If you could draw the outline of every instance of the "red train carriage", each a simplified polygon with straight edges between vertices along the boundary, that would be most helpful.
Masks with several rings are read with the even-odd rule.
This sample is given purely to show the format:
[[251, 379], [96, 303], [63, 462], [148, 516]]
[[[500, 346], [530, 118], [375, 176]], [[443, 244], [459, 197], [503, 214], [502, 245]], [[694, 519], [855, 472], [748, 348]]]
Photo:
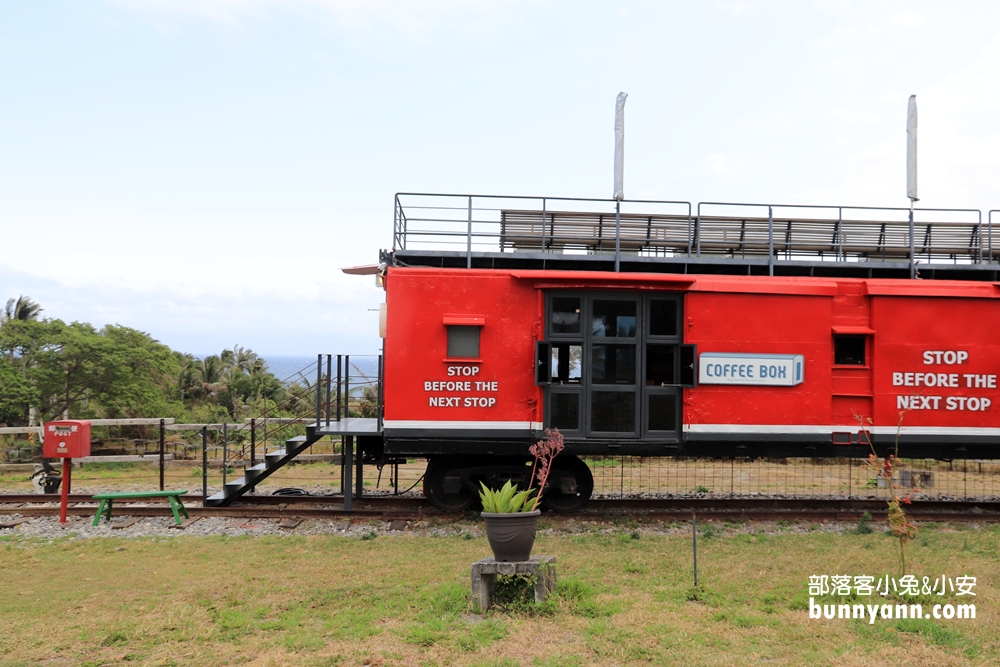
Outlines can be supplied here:
[[1000, 371], [1000, 292], [991, 226], [970, 211], [917, 211], [912, 221], [906, 209], [821, 208], [793, 213], [782, 207], [722, 207], [671, 202], [616, 202], [514, 199], [397, 195], [394, 250], [383, 255], [382, 277], [386, 291], [383, 434], [362, 443], [367, 453], [429, 458], [424, 491], [439, 508], [462, 509], [473, 505], [478, 481], [523, 480], [528, 446], [547, 428], [559, 428], [568, 445], [546, 495], [550, 508], [570, 511], [586, 502], [594, 482], [579, 455], [790, 456], [867, 456], [873, 444], [881, 456], [893, 448], [899, 430], [900, 448], [909, 457], [994, 458], [1000, 420], [997, 376]]

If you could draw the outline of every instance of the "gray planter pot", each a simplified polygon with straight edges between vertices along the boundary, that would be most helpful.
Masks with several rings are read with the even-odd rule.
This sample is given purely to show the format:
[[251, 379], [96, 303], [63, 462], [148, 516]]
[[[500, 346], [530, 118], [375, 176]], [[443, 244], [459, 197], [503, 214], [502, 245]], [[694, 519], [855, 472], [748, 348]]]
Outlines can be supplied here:
[[501, 562], [516, 562], [529, 560], [536, 534], [537, 524], [537, 519], [540, 514], [539, 509], [531, 512], [507, 513], [480, 513], [484, 519], [487, 537], [496, 561]]

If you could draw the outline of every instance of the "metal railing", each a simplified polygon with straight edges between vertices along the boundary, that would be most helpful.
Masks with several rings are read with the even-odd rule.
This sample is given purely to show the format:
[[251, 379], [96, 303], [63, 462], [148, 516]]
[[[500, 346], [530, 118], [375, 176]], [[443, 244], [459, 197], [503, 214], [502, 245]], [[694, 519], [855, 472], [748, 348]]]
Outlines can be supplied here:
[[[315, 424], [319, 427], [330, 422], [374, 412], [380, 431], [382, 416], [382, 355], [356, 355], [354, 364], [350, 355], [319, 354], [314, 362], [281, 381], [289, 395], [286, 400], [267, 409], [260, 416], [244, 418], [242, 423], [209, 425], [202, 427], [203, 489], [208, 490], [208, 431], [218, 431], [217, 446], [221, 451], [221, 480], [223, 486], [227, 481], [230, 466], [254, 465], [266, 455], [269, 447], [284, 448], [286, 438], [305, 433], [306, 425]], [[337, 452], [337, 443], [331, 442], [331, 451]], [[258, 445], [263, 445], [263, 455], [258, 456]], [[308, 407], [310, 394], [314, 399], [314, 406]]]
[[[350, 417], [367, 417], [377, 419], [377, 430], [381, 432], [383, 412], [383, 356], [378, 354], [374, 370], [366, 373], [359, 366], [351, 364], [351, 355], [339, 355], [321, 354], [317, 356], [315, 394], [315, 423], [319, 426], [324, 424], [329, 427], [332, 420], [337, 422]], [[355, 410], [352, 415], [351, 408], [353, 399]], [[361, 355], [367, 359], [371, 359], [371, 355]], [[334, 358], [337, 364], [334, 369]], [[353, 376], [351, 370], [353, 366], [354, 372]]]
[[736, 260], [767, 265], [771, 274], [781, 262], [827, 263], [872, 262], [909, 266], [915, 276], [917, 265], [996, 265], [999, 258], [992, 241], [993, 209], [984, 224], [981, 210], [893, 207], [882, 207], [699, 202], [636, 200], [619, 202], [602, 199], [399, 193], [394, 202], [393, 250], [464, 255], [469, 268], [474, 255], [516, 253], [540, 255], [613, 255], [617, 267], [623, 258], [643, 257], [705, 261]]

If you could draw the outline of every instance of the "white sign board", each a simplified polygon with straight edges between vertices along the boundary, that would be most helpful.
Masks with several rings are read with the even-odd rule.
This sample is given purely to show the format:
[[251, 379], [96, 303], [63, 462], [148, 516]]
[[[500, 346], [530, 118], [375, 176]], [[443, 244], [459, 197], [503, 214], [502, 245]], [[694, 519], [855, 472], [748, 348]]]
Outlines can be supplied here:
[[794, 386], [804, 382], [804, 355], [739, 353], [716, 353], [706, 352], [699, 355], [699, 384], [755, 385], [766, 386]]

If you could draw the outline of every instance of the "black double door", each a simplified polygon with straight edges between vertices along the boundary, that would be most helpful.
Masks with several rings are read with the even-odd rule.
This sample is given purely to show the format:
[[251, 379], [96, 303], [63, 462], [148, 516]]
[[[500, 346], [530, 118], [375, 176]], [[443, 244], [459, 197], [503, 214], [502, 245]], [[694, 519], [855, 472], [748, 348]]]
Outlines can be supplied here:
[[606, 439], [647, 438], [660, 441], [680, 439], [682, 395], [680, 389], [693, 383], [694, 349], [682, 344], [682, 295], [640, 295], [553, 292], [547, 296], [547, 342], [540, 348], [538, 364], [546, 364], [539, 376], [547, 385], [545, 424], [569, 435]]

